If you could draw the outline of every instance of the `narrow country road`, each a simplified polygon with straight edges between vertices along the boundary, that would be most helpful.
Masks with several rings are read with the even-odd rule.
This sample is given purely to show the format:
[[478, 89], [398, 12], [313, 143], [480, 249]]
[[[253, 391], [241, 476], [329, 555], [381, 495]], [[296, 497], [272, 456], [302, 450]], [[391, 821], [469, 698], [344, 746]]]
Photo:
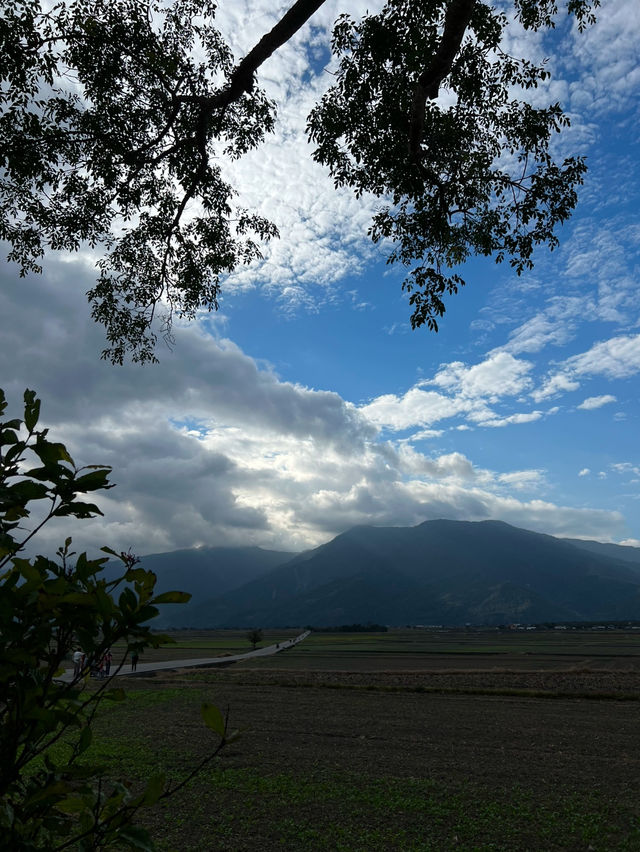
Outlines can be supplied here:
[[[202, 668], [229, 665], [239, 661], [259, 657], [273, 655], [284, 651], [294, 646], [305, 639], [311, 631], [307, 631], [292, 639], [244, 653], [233, 655], [215, 657], [162, 661], [158, 661], [150, 663], [139, 662], [135, 672], [130, 670], [130, 664], [128, 659], [118, 672], [112, 665], [112, 676], [123, 677], [142, 676], [159, 671], [168, 671], [189, 668]], [[73, 669], [67, 669], [59, 679], [65, 682], [73, 682]]]

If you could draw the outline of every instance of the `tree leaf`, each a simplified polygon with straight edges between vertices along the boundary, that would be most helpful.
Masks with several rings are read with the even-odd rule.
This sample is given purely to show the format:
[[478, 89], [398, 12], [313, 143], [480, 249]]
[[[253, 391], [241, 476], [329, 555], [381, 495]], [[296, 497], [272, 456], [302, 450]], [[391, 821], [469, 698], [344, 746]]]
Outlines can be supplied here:
[[25, 426], [29, 432], [32, 432], [37, 424], [40, 412], [40, 400], [36, 398], [34, 391], [26, 389], [24, 393], [24, 420]]
[[43, 439], [40, 434], [33, 449], [36, 454], [47, 467], [61, 461], [67, 462], [73, 466], [74, 462], [63, 444], [51, 442]]
[[166, 785], [166, 775], [162, 773], [152, 776], [149, 780], [143, 796], [142, 803], [147, 806], [155, 804], [163, 793]]
[[53, 515], [59, 517], [64, 517], [73, 516], [82, 519], [92, 518], [96, 515], [103, 515], [102, 511], [94, 504], [75, 501], [62, 504], [56, 509]]
[[224, 717], [219, 708], [214, 705], [206, 702], [202, 704], [201, 713], [206, 726], [222, 737], [225, 737], [226, 725]]
[[91, 729], [88, 725], [83, 728], [78, 741], [78, 753], [82, 753], [86, 751], [89, 747], [92, 741], [92, 733]]
[[79, 796], [70, 796], [56, 803], [56, 809], [68, 814], [78, 814], [87, 809], [87, 805], [83, 798]]
[[74, 490], [83, 493], [100, 489], [107, 489], [114, 486], [110, 485], [107, 478], [111, 472], [111, 468], [102, 468], [75, 478], [74, 483]]
[[140, 826], [126, 825], [118, 830], [117, 835], [118, 840], [125, 840], [132, 848], [142, 850], [145, 852], [155, 852], [155, 847], [147, 830]]

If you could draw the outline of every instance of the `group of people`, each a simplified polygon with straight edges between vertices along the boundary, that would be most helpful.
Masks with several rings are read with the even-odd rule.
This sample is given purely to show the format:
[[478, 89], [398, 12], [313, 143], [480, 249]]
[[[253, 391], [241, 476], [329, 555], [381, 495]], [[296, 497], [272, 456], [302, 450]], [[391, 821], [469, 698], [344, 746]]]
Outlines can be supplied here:
[[[109, 677], [112, 659], [112, 652], [108, 649], [97, 661], [91, 664], [90, 675], [100, 678], [104, 678]], [[78, 647], [73, 654], [74, 678], [81, 676], [84, 671], [87, 664], [87, 655]]]

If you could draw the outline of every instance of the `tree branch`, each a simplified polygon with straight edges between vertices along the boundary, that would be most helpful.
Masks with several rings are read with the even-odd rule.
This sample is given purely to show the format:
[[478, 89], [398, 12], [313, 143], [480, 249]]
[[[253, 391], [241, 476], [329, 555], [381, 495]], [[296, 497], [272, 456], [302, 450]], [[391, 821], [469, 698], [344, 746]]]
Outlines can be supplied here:
[[430, 62], [419, 76], [414, 94], [410, 120], [409, 143], [409, 159], [417, 164], [421, 163], [422, 157], [421, 142], [424, 128], [425, 108], [427, 99], [434, 100], [438, 95], [440, 85], [450, 71], [473, 13], [476, 0], [450, 0], [445, 15], [444, 29], [440, 43]]
[[256, 71], [273, 53], [289, 40], [327, 0], [297, 0], [294, 4], [278, 23], [268, 33], [263, 36], [255, 47], [241, 60], [232, 73], [228, 84], [213, 96], [177, 96], [177, 101], [188, 102], [199, 102], [203, 110], [210, 116], [215, 109], [223, 109], [239, 99], [243, 94], [251, 91], [254, 83], [253, 78]]
[[236, 100], [242, 93], [250, 91], [253, 86], [253, 76], [258, 67], [280, 47], [288, 41], [327, 0], [297, 0], [289, 10], [270, 32], [264, 35], [257, 44], [244, 58], [232, 73], [230, 84], [221, 94], [226, 95], [227, 100], [224, 105]]

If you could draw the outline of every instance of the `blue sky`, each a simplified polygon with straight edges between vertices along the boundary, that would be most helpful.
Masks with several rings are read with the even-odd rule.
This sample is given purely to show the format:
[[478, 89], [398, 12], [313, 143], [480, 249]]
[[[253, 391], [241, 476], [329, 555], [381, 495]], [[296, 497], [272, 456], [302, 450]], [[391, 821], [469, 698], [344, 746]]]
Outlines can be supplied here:
[[[565, 23], [552, 36], [532, 36], [512, 27], [509, 50], [538, 59], [548, 57], [553, 80], [536, 98], [561, 101], [572, 118], [572, 128], [557, 141], [559, 153], [584, 153], [590, 169], [575, 215], [563, 229], [557, 251], [538, 250], [535, 269], [519, 278], [506, 267], [478, 259], [463, 269], [468, 287], [449, 299], [439, 334], [409, 329], [409, 307], [401, 289], [402, 271], [386, 267], [384, 248], [373, 246], [365, 235], [376, 201], [335, 190], [325, 171], [313, 163], [303, 132], [306, 114], [329, 80], [315, 57], [324, 57], [330, 24], [345, 4], [331, 0], [299, 35], [265, 65], [259, 78], [280, 104], [277, 133], [230, 172], [243, 202], [278, 223], [282, 238], [266, 247], [264, 262], [238, 272], [226, 283], [219, 312], [177, 330], [174, 350], [159, 349], [160, 366], [115, 368], [100, 362], [101, 332], [92, 325], [83, 294], [91, 285], [95, 255], [48, 256], [43, 276], [20, 281], [14, 268], [4, 268], [0, 307], [4, 321], [0, 353], [2, 384], [16, 405], [25, 386], [37, 389], [53, 433], [71, 446], [78, 461], [112, 463], [117, 487], [102, 500], [105, 516], [71, 532], [81, 546], [109, 545], [144, 553], [202, 544], [251, 544], [294, 550], [316, 545], [357, 523], [404, 525], [438, 517], [478, 520], [493, 518], [551, 534], [640, 544], [640, 473], [638, 377], [640, 370], [640, 8], [636, 0], [604, 0], [597, 25], [581, 36]], [[219, 23], [240, 58], [288, 5], [256, 0], [220, 0]], [[352, 15], [375, 6], [351, 0]], [[61, 527], [48, 533], [52, 544], [68, 531]]]

